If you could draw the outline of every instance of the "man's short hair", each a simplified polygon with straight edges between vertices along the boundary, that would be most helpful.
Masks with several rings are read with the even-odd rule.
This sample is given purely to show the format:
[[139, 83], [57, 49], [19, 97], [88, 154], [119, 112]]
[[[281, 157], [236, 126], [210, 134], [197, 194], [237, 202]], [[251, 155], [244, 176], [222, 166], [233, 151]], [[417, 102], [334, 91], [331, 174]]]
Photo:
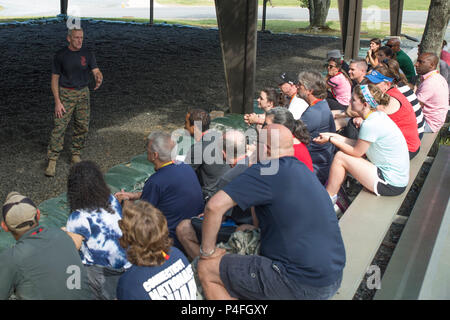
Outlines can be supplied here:
[[175, 145], [175, 143], [172, 139], [171, 135], [167, 133], [160, 131], [155, 131], [149, 134], [147, 143], [152, 142], [150, 150], [158, 153], [158, 157], [160, 161], [168, 161], [172, 160], [172, 151]]
[[31, 199], [22, 195], [17, 192], [10, 192], [7, 197], [2, 209], [2, 219], [5, 223], [9, 230], [14, 233], [25, 231], [37, 223], [37, 208]]
[[368, 65], [365, 59], [363, 58], [357, 58], [353, 60], [351, 60], [350, 65], [352, 64], [356, 64], [357, 65], [359, 69], [364, 70], [362, 71], [367, 72], [368, 68]]
[[246, 154], [246, 137], [242, 131], [233, 129], [231, 130], [226, 130], [222, 137], [223, 149], [226, 153], [227, 157], [227, 160], [238, 159], [242, 157]]
[[320, 73], [315, 71], [301, 71], [298, 76], [298, 83], [304, 86], [308, 90], [312, 90], [315, 97], [321, 99], [325, 99], [327, 96], [327, 88], [324, 79]]
[[424, 57], [423, 58], [428, 60], [433, 65], [436, 67], [438, 66], [439, 62], [439, 58], [435, 53], [431, 52], [424, 52], [420, 55]]
[[201, 122], [201, 127], [200, 129], [197, 125], [197, 128], [203, 132], [209, 130], [211, 120], [210, 116], [208, 112], [202, 109], [193, 109], [188, 111], [189, 116], [189, 120], [190, 126], [194, 126], [197, 123]]
[[83, 33], [83, 29], [81, 28], [69, 28], [68, 31], [67, 35], [70, 36], [72, 36], [72, 33], [75, 31], [82, 31]]

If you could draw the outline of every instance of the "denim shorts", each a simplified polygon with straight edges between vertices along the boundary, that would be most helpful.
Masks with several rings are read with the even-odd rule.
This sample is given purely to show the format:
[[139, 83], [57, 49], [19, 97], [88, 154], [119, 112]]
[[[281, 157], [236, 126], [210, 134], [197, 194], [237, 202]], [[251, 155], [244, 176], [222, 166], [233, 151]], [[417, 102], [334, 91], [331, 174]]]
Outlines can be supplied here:
[[325, 300], [330, 298], [338, 291], [342, 278], [342, 274], [332, 285], [324, 287], [316, 287], [300, 284], [287, 278], [284, 267], [279, 263], [262, 256], [252, 255], [225, 254], [222, 258], [220, 264], [220, 277], [230, 295], [235, 298], [247, 300]]

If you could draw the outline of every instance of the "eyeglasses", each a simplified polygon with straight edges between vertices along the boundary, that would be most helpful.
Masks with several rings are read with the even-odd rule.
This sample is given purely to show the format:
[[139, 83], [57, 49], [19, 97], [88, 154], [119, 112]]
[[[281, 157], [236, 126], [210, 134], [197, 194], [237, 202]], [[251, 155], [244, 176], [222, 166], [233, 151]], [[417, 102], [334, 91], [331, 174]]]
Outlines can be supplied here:
[[18, 202], [9, 203], [3, 206], [2, 210], [3, 220], [6, 221], [6, 215], [11, 208], [16, 205], [22, 203], [26, 203], [31, 205], [34, 207], [36, 207], [34, 203], [33, 203], [31, 199], [28, 198], [24, 198]]

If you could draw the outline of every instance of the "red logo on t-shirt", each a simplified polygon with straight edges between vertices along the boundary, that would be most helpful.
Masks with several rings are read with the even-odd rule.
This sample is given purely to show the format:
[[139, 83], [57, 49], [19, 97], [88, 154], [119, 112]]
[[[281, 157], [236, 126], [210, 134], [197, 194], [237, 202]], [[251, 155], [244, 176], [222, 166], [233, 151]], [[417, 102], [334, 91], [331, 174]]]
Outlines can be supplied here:
[[81, 56], [81, 64], [82, 66], [86, 66], [86, 57], [85, 56]]

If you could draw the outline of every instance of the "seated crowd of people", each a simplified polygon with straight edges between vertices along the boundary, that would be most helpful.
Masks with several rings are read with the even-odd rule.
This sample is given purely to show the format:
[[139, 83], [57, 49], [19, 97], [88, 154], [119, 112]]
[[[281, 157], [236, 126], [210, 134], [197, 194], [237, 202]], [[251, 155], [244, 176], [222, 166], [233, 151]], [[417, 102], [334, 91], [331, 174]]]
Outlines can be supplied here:
[[[31, 199], [16, 192], [10, 192], [3, 206], [1, 227], [16, 239], [16, 245], [0, 253], [0, 299], [50, 299], [191, 300], [197, 298], [196, 273], [206, 299], [330, 299], [339, 289], [346, 260], [344, 246], [335, 209], [339, 191], [347, 176], [351, 174], [365, 189], [378, 196], [395, 196], [404, 192], [409, 182], [410, 162], [419, 152], [423, 135], [440, 130], [446, 119], [449, 101], [448, 83], [438, 72], [440, 58], [432, 53], [420, 52], [412, 69], [409, 57], [401, 50], [399, 39], [390, 39], [384, 47], [379, 39], [372, 39], [366, 59], [352, 60], [348, 65], [335, 49], [327, 58], [327, 76], [315, 71], [283, 72], [277, 80], [278, 88], [266, 88], [260, 91], [257, 101], [262, 114], [251, 113], [243, 116], [246, 123], [255, 129], [257, 140], [253, 143], [244, 132], [236, 129], [220, 132], [210, 129], [211, 119], [209, 113], [201, 109], [191, 109], [185, 116], [185, 130], [195, 140], [182, 162], [176, 156], [176, 143], [170, 133], [155, 130], [147, 137], [147, 159], [156, 169], [139, 192], [120, 191], [112, 194], [98, 165], [91, 161], [82, 161], [71, 166], [67, 182], [67, 196], [70, 212], [66, 225], [60, 229], [39, 225], [40, 211]], [[258, 229], [260, 236], [259, 253], [252, 255], [231, 254], [216, 245], [220, 242], [227, 242], [233, 232], [244, 232]], [[197, 259], [196, 272], [190, 262]]]

